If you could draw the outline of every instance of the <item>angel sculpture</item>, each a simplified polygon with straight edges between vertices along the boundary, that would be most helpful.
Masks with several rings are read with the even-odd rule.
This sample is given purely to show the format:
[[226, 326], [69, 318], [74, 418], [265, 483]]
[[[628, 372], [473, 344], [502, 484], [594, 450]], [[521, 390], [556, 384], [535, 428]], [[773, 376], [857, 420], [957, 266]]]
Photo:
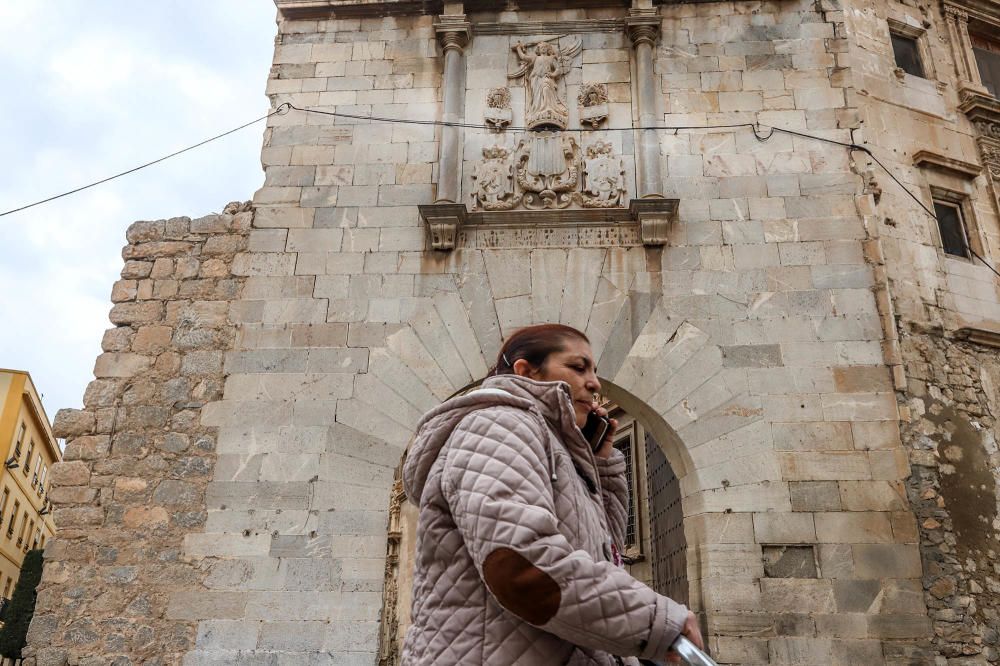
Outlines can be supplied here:
[[576, 43], [564, 49], [559, 49], [548, 41], [543, 41], [526, 45], [519, 41], [512, 47], [521, 62], [521, 67], [508, 78], [524, 77], [527, 90], [526, 103], [526, 121], [528, 128], [546, 127], [565, 129], [568, 121], [568, 109], [560, 97], [558, 86], [559, 80], [570, 71], [572, 58], [580, 52], [582, 44], [578, 39]]

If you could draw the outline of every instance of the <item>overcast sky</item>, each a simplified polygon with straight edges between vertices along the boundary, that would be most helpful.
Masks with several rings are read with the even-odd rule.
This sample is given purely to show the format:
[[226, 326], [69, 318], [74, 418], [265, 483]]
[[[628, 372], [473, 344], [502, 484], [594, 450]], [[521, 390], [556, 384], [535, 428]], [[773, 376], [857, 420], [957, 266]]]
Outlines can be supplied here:
[[[0, 212], [83, 185], [151, 160], [254, 119], [269, 112], [264, 91], [276, 32], [273, 0], [52, 0], [27, 2], [0, 0], [0, 88], [4, 93], [0, 109]], [[264, 181], [259, 159], [264, 122], [196, 150], [96, 188], [0, 219], [0, 367], [29, 370], [41, 393], [50, 420], [61, 407], [80, 407], [108, 321], [111, 288], [121, 269], [125, 230], [131, 222], [186, 215], [193, 218], [221, 210], [229, 200], [248, 200]]]

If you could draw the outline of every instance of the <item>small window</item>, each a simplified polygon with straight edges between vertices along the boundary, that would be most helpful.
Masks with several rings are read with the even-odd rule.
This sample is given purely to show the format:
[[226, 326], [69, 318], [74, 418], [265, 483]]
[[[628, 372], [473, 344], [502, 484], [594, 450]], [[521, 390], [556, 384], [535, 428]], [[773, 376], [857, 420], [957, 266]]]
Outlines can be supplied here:
[[935, 200], [934, 205], [942, 245], [944, 252], [950, 255], [971, 259], [969, 251], [964, 219], [961, 204], [947, 201]]
[[923, 78], [925, 77], [924, 70], [920, 58], [918, 42], [916, 38], [894, 33], [890, 33], [893, 51], [897, 67], [909, 74]]
[[8, 538], [13, 537], [15, 523], [20, 507], [20, 502], [17, 500], [15, 500], [13, 511], [11, 514], [10, 519], [8, 525], [7, 534]]
[[8, 577], [4, 585], [3, 592], [3, 599], [10, 599], [11, 586], [13, 581], [13, 577]]
[[3, 519], [6, 512], [6, 508], [9, 501], [9, 489], [5, 488], [4, 489], [2, 494], [2, 498], [0, 498], [0, 525], [2, 525]]
[[22, 471], [23, 475], [27, 477], [31, 465], [35, 444], [31, 439], [28, 447], [24, 465], [23, 464]]
[[981, 79], [983, 84], [987, 89], [990, 95], [997, 97], [1000, 90], [1000, 42], [975, 34], [970, 34], [973, 50]]
[[15, 460], [19, 460], [22, 450], [22, 446], [24, 438], [26, 434], [26, 425], [22, 423], [19, 429], [14, 451], [12, 456]]

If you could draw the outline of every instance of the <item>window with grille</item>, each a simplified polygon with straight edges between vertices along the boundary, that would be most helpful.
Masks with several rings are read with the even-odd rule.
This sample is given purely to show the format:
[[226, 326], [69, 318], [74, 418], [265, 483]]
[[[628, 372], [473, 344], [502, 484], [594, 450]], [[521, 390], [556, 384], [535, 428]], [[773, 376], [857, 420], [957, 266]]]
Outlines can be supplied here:
[[626, 436], [617, 440], [613, 446], [624, 454], [626, 469], [626, 475], [629, 491], [629, 501], [625, 540], [625, 546], [627, 550], [631, 550], [640, 548], [641, 543], [638, 537], [636, 508], [637, 494], [637, 489], [635, 481], [635, 448], [633, 435], [630, 431]]
[[955, 202], [938, 200], [934, 200], [934, 207], [944, 253], [965, 258], [971, 258], [969, 251], [964, 219], [961, 205]]
[[890, 33], [892, 46], [896, 64], [900, 68], [909, 74], [923, 78], [925, 77], [924, 69], [920, 58], [918, 42], [916, 38], [900, 34], [894, 33]]

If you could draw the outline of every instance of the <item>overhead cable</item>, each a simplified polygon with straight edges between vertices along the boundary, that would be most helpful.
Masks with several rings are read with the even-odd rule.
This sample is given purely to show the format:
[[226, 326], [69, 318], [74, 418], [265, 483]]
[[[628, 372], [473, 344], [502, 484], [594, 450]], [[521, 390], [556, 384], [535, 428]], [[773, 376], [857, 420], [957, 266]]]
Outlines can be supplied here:
[[[347, 119], [381, 123], [452, 127], [493, 131], [492, 127], [482, 124], [449, 121], [396, 118], [298, 107], [288, 101], [277, 106], [274, 111], [242, 125], [157, 159], [100, 180], [51, 197], [0, 213], [1, 217], [28, 209], [99, 185], [151, 166], [209, 143], [277, 115], [285, 115], [291, 110], [309, 114], [315, 114]], [[769, 140], [775, 132], [839, 146], [852, 151], [860, 151], [866, 154], [911, 198], [936, 222], [937, 215], [927, 206], [888, 169], [868, 147], [851, 142], [840, 141], [791, 129], [748, 122], [729, 124], [686, 126], [641, 126], [602, 128], [582, 128], [567, 130], [572, 132], [659, 131], [671, 132], [704, 130], [750, 128], [757, 140], [763, 142]], [[966, 244], [966, 250], [1000, 278], [1000, 272]], [[535, 128], [507, 126], [504, 130], [512, 132], [529, 132], [540, 131]]]

